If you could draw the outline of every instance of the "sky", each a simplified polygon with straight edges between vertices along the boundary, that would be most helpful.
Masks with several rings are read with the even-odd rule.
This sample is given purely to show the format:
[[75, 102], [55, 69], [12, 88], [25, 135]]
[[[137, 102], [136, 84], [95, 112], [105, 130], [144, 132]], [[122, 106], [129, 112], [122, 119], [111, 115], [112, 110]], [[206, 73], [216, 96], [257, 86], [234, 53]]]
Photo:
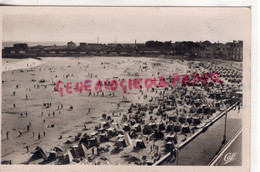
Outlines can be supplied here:
[[3, 42], [66, 42], [70, 41], [96, 43], [99, 36], [99, 43], [115, 43], [117, 39], [117, 43], [134, 43], [135, 39], [139, 43], [143, 43], [149, 40], [168, 41], [176, 42], [177, 41], [203, 41], [208, 40], [212, 42], [229, 42], [233, 40], [248, 40], [250, 37], [250, 9], [246, 8], [193, 8], [149, 7], [138, 8], [134, 7], [113, 7], [107, 8], [103, 7], [73, 8], [20, 8], [12, 10], [2, 11], [2, 38]]

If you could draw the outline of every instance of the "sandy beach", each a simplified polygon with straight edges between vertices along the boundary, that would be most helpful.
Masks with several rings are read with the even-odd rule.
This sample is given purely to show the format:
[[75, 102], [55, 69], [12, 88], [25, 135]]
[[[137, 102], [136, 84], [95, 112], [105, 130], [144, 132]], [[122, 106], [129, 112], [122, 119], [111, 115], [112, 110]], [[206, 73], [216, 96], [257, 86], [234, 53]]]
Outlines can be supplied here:
[[[191, 72], [187, 61], [153, 58], [117, 57], [104, 57], [70, 58], [64, 57], [62, 58], [42, 58], [42, 61], [31, 59], [22, 60], [6, 59], [2, 60], [3, 69], [2, 76], [3, 83], [2, 84], [2, 147], [1, 154], [2, 160], [11, 160], [13, 164], [18, 164], [25, 163], [31, 156], [37, 146], [39, 146], [48, 152], [56, 146], [59, 146], [65, 150], [69, 150], [73, 144], [65, 144], [66, 141], [73, 140], [76, 135], [81, 134], [94, 132], [95, 127], [101, 120], [104, 113], [111, 116], [114, 114], [113, 121], [120, 123], [122, 117], [118, 114], [126, 114], [131, 103], [136, 103], [147, 104], [151, 98], [163, 91], [163, 88], [159, 88], [154, 92], [144, 89], [145, 99], [138, 89], [127, 90], [126, 95], [121, 88], [113, 91], [103, 89], [104, 95], [98, 94], [94, 89], [95, 83], [99, 80], [125, 79], [138, 77], [143, 78], [149, 78], [158, 77], [158, 74], [166, 77], [174, 73], [183, 74]], [[136, 156], [141, 159], [144, 154], [150, 156], [150, 142], [145, 142], [147, 149], [143, 149], [138, 152], [131, 151], [131, 147], [125, 148], [120, 154], [112, 155], [104, 152], [103, 156], [107, 157], [111, 156], [108, 163], [113, 165], [126, 164], [129, 160], [126, 159]], [[93, 81], [91, 89], [93, 90], [90, 97], [86, 91], [69, 93], [64, 92], [63, 98], [58, 92], [54, 91], [55, 85], [60, 79], [64, 83], [71, 82], [74, 89], [76, 82], [83, 82], [88, 79]], [[184, 135], [178, 134], [179, 139], [188, 138], [191, 134]], [[113, 147], [112, 142], [106, 142], [102, 146], [106, 146]], [[43, 105], [47, 103], [52, 104], [48, 107]], [[162, 141], [159, 141], [155, 144], [162, 145]], [[157, 118], [155, 114], [150, 116]], [[204, 71], [198, 70], [201, 74]], [[121, 102], [119, 107], [117, 102]], [[69, 109], [73, 105], [73, 110]], [[34, 163], [38, 163], [41, 161], [35, 161]], [[27, 152], [26, 146], [30, 151]], [[8, 140], [6, 134], [8, 131]], [[63, 87], [64, 91], [67, 88]], [[164, 150], [159, 150], [163, 153]], [[81, 162], [88, 164], [88, 162]]]

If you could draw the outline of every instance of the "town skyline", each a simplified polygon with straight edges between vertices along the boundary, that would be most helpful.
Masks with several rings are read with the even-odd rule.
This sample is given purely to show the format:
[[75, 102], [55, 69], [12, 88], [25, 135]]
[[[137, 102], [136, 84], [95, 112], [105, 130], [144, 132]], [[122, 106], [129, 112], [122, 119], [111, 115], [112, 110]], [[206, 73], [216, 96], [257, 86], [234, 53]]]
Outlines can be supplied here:
[[20, 57], [30, 57], [53, 56], [108, 56], [157, 56], [157, 57], [161, 55], [171, 57], [181, 55], [188, 58], [193, 59], [197, 57], [208, 58], [215, 58], [230, 59], [238, 61], [242, 61], [243, 57], [243, 41], [239, 40], [233, 40], [233, 42], [229, 42], [225, 44], [221, 43], [211, 43], [210, 41], [198, 42], [194, 42], [190, 41], [186, 42], [177, 42], [167, 41], [163, 42], [157, 41], [148, 41], [144, 43], [139, 43], [125, 44], [116, 43], [108, 44], [101, 44], [97, 43], [91, 44], [92, 43], [81, 42], [78, 44], [72, 41], [67, 42], [67, 46], [63, 44], [64, 45], [37, 45], [31, 46], [26, 43], [18, 43], [8, 47], [4, 47], [2, 51], [3, 53], [3, 57], [11, 57], [15, 58]]
[[[95, 42], [77, 41], [69, 40], [67, 41], [62, 42], [48, 41], [31, 42], [21, 41], [3, 41], [2, 44], [2, 49], [5, 47], [12, 47], [14, 43], [15, 44], [19, 44], [24, 43], [29, 44], [27, 45], [31, 47], [36, 46], [55, 46], [53, 45], [60, 46], [67, 46], [67, 43], [71, 41], [75, 43], [75, 44], [79, 46], [81, 44], [79, 43], [94, 44], [103, 44], [107, 45], [112, 44], [125, 44], [134, 45], [135, 43], [135, 39], [133, 42], [104, 42], [106, 43], [100, 42], [99, 43]], [[222, 42], [216, 41], [218, 42], [212, 42], [208, 40], [195, 41], [191, 41], [187, 40], [189, 41], [182, 41], [170, 42], [173, 43], [189, 42], [198, 43], [208, 41], [212, 44], [225, 44], [234, 41], [234, 40], [231, 40], [226, 42]], [[149, 41], [167, 42], [172, 40], [159, 41], [161, 40], [148, 40], [144, 42], [136, 42], [138, 44], [144, 44]], [[237, 41], [244, 41], [242, 40], [235, 40]]]

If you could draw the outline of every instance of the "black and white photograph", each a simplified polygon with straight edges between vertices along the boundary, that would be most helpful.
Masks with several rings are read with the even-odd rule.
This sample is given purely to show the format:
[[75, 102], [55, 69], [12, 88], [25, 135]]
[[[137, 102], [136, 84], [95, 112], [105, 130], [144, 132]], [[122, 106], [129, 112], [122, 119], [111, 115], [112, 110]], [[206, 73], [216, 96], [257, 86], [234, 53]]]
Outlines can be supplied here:
[[53, 165], [126, 166], [206, 166], [231, 166], [242, 167], [249, 164], [250, 134], [250, 49], [251, 9], [243, 7], [230, 8], [206, 7], [57, 7], [50, 8], [35, 7], [13, 7], [2, 11], [2, 60], [1, 125], [1, 165]]

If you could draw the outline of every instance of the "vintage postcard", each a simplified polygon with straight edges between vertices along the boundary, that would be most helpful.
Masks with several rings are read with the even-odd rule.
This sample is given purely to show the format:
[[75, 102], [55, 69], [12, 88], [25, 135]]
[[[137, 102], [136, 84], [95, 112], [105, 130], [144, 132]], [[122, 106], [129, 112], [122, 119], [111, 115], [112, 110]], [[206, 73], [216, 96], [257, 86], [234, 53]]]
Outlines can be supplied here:
[[243, 7], [72, 7], [0, 7], [2, 40], [1, 63], [1, 170], [57, 170], [83, 170], [87, 168], [93, 171], [132, 171], [136, 169], [150, 171], [249, 171], [250, 157], [250, 91], [251, 9]]

